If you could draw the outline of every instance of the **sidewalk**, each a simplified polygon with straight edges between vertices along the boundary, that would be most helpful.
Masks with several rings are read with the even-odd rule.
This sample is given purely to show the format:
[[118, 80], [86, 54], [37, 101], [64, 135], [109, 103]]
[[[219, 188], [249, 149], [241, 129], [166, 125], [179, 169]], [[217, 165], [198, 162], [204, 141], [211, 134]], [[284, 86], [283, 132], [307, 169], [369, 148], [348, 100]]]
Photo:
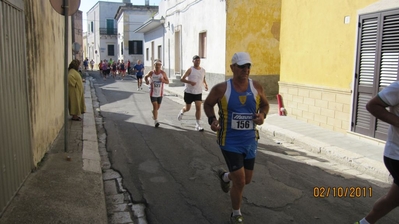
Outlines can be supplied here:
[[[98, 149], [97, 135], [94, 118], [90, 85], [89, 81], [85, 82], [85, 100], [87, 111], [83, 117], [83, 121], [73, 121], [69, 120], [67, 125], [68, 131], [68, 151], [64, 153], [64, 129], [61, 130], [58, 137], [53, 144], [36, 171], [30, 174], [0, 219], [0, 224], [19, 223], [94, 223], [108, 223], [103, 184], [103, 180]], [[69, 162], [67, 156], [71, 158]]]
[[[314, 153], [322, 154], [340, 163], [347, 165], [359, 171], [372, 176], [381, 181], [385, 182], [389, 182], [389, 174], [383, 163], [383, 156], [384, 142], [351, 133], [341, 133], [319, 127], [293, 118], [288, 116], [278, 116], [278, 105], [276, 100], [270, 100], [270, 110], [265, 122], [259, 129], [263, 132], [289, 144], [294, 144]], [[176, 95], [182, 100], [184, 93], [184, 86], [172, 87], [165, 85], [164, 90], [170, 95]], [[203, 100], [206, 98], [209, 92], [203, 91]]]

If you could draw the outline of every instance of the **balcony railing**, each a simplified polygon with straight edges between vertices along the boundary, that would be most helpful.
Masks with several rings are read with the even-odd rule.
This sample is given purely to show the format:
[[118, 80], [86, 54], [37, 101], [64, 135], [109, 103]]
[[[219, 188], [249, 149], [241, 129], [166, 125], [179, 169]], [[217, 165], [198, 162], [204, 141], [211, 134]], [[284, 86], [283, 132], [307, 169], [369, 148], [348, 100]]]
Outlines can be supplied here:
[[117, 28], [100, 28], [100, 35], [117, 35]]

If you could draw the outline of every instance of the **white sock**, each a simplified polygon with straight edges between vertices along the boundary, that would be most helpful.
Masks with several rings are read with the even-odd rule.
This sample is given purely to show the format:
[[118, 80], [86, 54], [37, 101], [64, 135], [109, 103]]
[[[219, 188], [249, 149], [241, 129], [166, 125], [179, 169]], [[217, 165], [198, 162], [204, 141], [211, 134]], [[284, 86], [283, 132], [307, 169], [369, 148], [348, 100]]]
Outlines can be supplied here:
[[360, 223], [358, 224], [371, 224], [364, 218], [358, 222]]
[[196, 120], [196, 125], [199, 126], [200, 126], [200, 120]]
[[224, 173], [223, 177], [223, 181], [228, 182], [230, 182], [230, 180], [228, 176], [229, 173], [227, 172], [225, 173]]
[[184, 114], [183, 109], [180, 111], [180, 114]]
[[240, 209], [236, 210], [233, 210], [233, 216], [242, 215]]

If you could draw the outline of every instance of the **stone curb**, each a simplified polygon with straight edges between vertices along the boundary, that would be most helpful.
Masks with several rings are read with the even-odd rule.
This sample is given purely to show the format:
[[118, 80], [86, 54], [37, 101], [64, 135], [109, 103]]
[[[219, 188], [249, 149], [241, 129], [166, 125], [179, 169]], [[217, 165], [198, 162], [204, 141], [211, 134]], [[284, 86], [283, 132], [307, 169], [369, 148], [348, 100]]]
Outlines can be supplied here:
[[99, 168], [102, 175], [102, 180], [104, 192], [104, 196], [106, 207], [106, 213], [108, 217], [108, 223], [113, 224], [132, 223], [147, 224], [145, 210], [146, 206], [143, 204], [134, 204], [129, 192], [123, 187], [123, 179], [121, 175], [111, 167], [111, 163], [109, 159], [109, 155], [106, 149], [107, 135], [103, 123], [103, 118], [101, 115], [100, 104], [99, 104], [93, 84], [90, 84], [91, 97], [91, 104], [93, 105], [95, 117], [94, 127], [96, 127], [96, 133], [98, 132], [96, 141], [97, 143], [97, 149], [99, 161]]

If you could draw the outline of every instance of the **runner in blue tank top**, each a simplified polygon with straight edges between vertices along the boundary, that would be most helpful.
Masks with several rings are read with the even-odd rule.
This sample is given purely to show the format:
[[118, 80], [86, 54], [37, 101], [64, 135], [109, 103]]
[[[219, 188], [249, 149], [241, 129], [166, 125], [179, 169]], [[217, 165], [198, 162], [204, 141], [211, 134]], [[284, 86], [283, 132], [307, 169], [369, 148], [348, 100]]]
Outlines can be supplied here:
[[[222, 83], [215, 85], [211, 90], [204, 103], [204, 111], [208, 118], [208, 122], [212, 130], [217, 132], [218, 142], [229, 170], [229, 173], [221, 169], [216, 172], [223, 191], [227, 193], [230, 190], [230, 195], [233, 211], [230, 218], [231, 223], [243, 223], [243, 218], [240, 209], [243, 191], [245, 185], [250, 183], [252, 178], [259, 135], [255, 125], [262, 125], [269, 110], [269, 104], [263, 90], [262, 86], [256, 81], [249, 79], [250, 69], [252, 64], [249, 54], [245, 52], [237, 52], [232, 58], [230, 67], [233, 73], [233, 78]], [[219, 119], [215, 117], [214, 107], [217, 103], [219, 110]], [[230, 181], [234, 182], [230, 189]]]

